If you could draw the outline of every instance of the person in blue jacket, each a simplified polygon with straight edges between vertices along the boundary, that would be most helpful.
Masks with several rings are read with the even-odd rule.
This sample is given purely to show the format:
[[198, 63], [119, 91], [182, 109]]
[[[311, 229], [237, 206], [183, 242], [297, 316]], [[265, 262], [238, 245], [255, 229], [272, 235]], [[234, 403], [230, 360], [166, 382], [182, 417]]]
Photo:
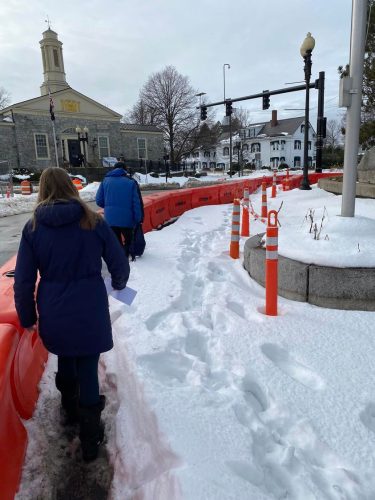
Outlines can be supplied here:
[[[104, 439], [104, 428], [100, 418], [104, 405], [104, 396], [99, 395], [98, 368], [99, 354], [112, 349], [113, 344], [107, 292], [101, 273], [103, 258], [111, 275], [112, 287], [119, 290], [126, 286], [130, 272], [129, 263], [115, 236], [103, 218], [94, 212], [81, 200], [78, 192], [65, 170], [53, 166], [43, 171], [40, 180], [38, 202], [31, 220], [27, 222], [23, 230], [16, 263], [14, 289], [16, 309], [22, 326], [31, 332], [38, 328], [40, 336], [48, 351], [58, 356], [58, 370], [56, 376], [56, 386], [62, 396], [62, 405], [66, 415], [66, 423], [80, 422], [79, 433], [84, 460], [89, 461], [97, 457], [99, 444]], [[35, 290], [38, 272], [40, 276], [35, 300]]]
[[[113, 170], [107, 173], [104, 179], [100, 185], [96, 195], [96, 202], [99, 207], [104, 208], [104, 218], [112, 229], [121, 244], [123, 244], [126, 256], [129, 257], [129, 252], [134, 230], [142, 219], [142, 212], [139, 194], [136, 182], [128, 176], [123, 162], [117, 162]], [[121, 242], [124, 238], [124, 244]]]

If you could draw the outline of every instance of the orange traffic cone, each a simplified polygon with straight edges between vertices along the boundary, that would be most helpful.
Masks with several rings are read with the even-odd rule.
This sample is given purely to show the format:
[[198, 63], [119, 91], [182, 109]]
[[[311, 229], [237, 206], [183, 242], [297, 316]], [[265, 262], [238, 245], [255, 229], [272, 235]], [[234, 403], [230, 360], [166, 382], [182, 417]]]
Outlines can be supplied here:
[[267, 217], [267, 185], [265, 180], [263, 180], [262, 183], [262, 198], [261, 213], [261, 217]]
[[241, 236], [249, 236], [250, 234], [250, 227], [249, 219], [250, 221], [249, 212], [249, 189], [245, 187], [244, 191], [243, 200], [242, 215]]
[[276, 193], [277, 179], [277, 170], [275, 170], [273, 171], [273, 175], [272, 188], [271, 197], [274, 198], [276, 197]]
[[230, 256], [234, 259], [239, 259], [239, 244], [240, 222], [240, 199], [234, 199], [233, 204], [232, 227], [231, 235], [230, 252]]

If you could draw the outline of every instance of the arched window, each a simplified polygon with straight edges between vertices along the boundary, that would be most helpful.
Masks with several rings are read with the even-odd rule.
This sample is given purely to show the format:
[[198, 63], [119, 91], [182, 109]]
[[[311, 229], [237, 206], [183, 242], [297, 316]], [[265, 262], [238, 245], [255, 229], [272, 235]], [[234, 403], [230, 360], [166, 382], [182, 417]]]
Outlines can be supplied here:
[[229, 147], [224, 147], [223, 150], [223, 156], [229, 156]]
[[285, 140], [281, 140], [281, 150], [284, 150], [285, 148], [285, 142], [286, 144]]
[[260, 143], [255, 143], [251, 145], [251, 152], [254, 153], [259, 152], [261, 151], [261, 147]]
[[305, 126], [303, 123], [300, 128], [300, 132], [303, 133], [305, 128]]
[[301, 141], [297, 140], [295, 140], [294, 143], [294, 149], [296, 149], [300, 150], [301, 148]]
[[300, 167], [301, 165], [301, 158], [299, 156], [295, 156], [294, 159], [294, 167]]
[[207, 162], [202, 162], [202, 168], [207, 168]]
[[209, 151], [205, 151], [204, 153], [204, 157], [206, 157], [210, 158], [210, 152]]

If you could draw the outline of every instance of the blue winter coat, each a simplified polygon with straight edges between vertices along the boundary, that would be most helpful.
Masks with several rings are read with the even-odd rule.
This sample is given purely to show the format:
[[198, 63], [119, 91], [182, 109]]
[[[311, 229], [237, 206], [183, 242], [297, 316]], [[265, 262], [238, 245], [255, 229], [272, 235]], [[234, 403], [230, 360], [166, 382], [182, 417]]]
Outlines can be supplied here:
[[121, 227], [132, 228], [141, 222], [142, 217], [140, 200], [136, 184], [131, 178], [127, 177], [126, 171], [122, 168], [117, 168], [107, 173], [104, 179], [100, 185], [96, 195], [96, 204], [104, 209], [104, 216], [109, 225]]
[[[107, 294], [101, 272], [103, 258], [107, 265], [112, 278], [112, 286], [117, 289], [125, 288], [131, 270], [122, 248], [114, 234], [104, 220], [99, 221], [94, 230], [83, 230], [79, 224], [83, 209], [78, 202], [71, 202], [61, 202], [39, 207], [36, 213], [37, 224], [34, 231], [30, 220], [24, 227], [17, 258], [14, 288], [16, 309], [23, 327], [30, 327], [37, 322], [36, 305], [38, 310], [39, 332], [46, 349], [55, 354], [65, 356], [81, 356], [97, 354], [111, 349], [113, 344]], [[35, 304], [34, 293], [38, 270], [40, 275]]]

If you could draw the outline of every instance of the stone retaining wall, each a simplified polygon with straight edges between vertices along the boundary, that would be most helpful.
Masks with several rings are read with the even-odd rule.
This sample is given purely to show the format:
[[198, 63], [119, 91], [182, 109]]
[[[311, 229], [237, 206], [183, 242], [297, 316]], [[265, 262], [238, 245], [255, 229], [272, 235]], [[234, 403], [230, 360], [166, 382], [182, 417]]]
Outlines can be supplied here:
[[[279, 271], [278, 291], [279, 295], [292, 300], [300, 301], [323, 307], [336, 309], [353, 310], [375, 311], [375, 268], [338, 268], [302, 263], [298, 261], [281, 256], [279, 256], [278, 273]], [[252, 237], [246, 241], [244, 249], [244, 267], [252, 278], [264, 287], [265, 279], [265, 249], [260, 245], [263, 233]]]

